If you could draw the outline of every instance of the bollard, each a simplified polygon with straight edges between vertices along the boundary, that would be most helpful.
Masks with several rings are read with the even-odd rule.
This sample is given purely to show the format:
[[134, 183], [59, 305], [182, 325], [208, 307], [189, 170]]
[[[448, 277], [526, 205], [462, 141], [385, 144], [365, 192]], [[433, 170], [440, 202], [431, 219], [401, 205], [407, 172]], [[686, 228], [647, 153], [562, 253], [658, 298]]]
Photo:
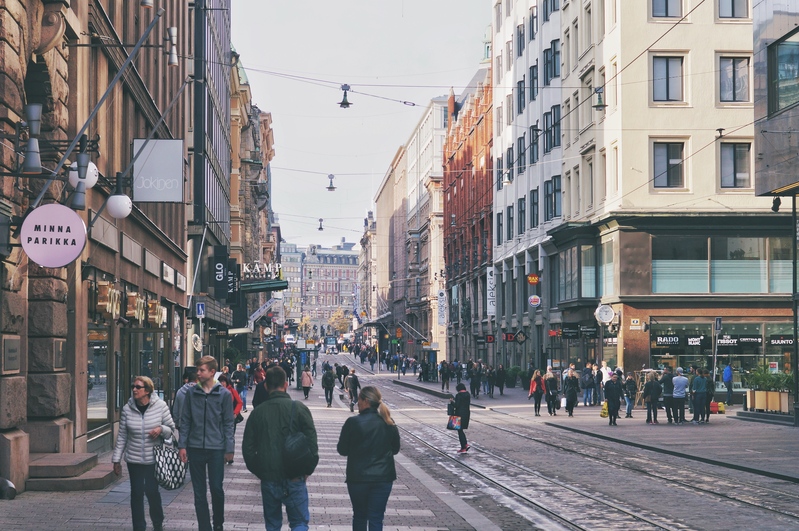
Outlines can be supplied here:
[[13, 500], [15, 497], [17, 492], [14, 484], [7, 479], [0, 476], [0, 499], [4, 499]]

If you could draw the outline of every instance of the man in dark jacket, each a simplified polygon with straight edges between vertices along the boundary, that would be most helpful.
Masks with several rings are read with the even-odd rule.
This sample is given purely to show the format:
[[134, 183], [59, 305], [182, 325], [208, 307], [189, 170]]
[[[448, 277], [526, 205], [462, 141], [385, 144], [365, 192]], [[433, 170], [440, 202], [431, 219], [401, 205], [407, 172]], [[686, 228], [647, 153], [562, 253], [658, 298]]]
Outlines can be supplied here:
[[[304, 404], [292, 400], [287, 392], [288, 386], [285, 371], [279, 367], [272, 367], [267, 371], [265, 381], [270, 398], [251, 413], [245, 428], [242, 446], [243, 457], [248, 470], [260, 479], [266, 529], [270, 531], [280, 531], [282, 524], [282, 506], [285, 505], [290, 529], [300, 528], [307, 529], [310, 520], [306, 479], [314, 471], [319, 459], [317, 437], [311, 412]], [[304, 476], [289, 479], [285, 476], [282, 459], [285, 437], [289, 435], [293, 407], [294, 411], [292, 433], [301, 432], [305, 434], [311, 455]]]
[[322, 377], [322, 386], [324, 390], [325, 394], [325, 399], [328, 407], [332, 407], [333, 393], [334, 389], [336, 380], [331, 368], [328, 364], [325, 369], [324, 373]]
[[620, 402], [624, 395], [622, 386], [617, 373], [614, 372], [611, 377], [611, 380], [604, 385], [604, 389], [605, 399], [608, 403], [609, 425], [616, 426], [616, 421], [619, 415]]
[[672, 424], [673, 420], [672, 416], [673, 402], [673, 392], [674, 388], [673, 381], [673, 376], [670, 365], [665, 365], [663, 371], [663, 373], [659, 381], [661, 385], [664, 404], [665, 409], [667, 414], [668, 424]]
[[198, 384], [189, 390], [181, 413], [179, 447], [179, 457], [184, 463], [188, 461], [194, 493], [194, 502], [200, 531], [210, 531], [212, 528], [206, 492], [206, 473], [210, 488], [213, 511], [213, 531], [222, 530], [224, 521], [224, 505], [225, 499], [223, 487], [224, 463], [232, 460], [234, 451], [234, 427], [233, 402], [231, 393], [214, 379], [218, 366], [216, 359], [210, 356], [203, 356], [197, 364]]

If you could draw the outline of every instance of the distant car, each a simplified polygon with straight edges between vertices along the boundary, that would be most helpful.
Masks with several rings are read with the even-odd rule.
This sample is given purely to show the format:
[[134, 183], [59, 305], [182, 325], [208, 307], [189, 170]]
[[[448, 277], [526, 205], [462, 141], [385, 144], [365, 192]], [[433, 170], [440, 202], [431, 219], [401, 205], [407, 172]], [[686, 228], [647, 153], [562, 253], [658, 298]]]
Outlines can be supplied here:
[[287, 345], [292, 344], [296, 344], [296, 338], [292, 335], [287, 333], [284, 337], [284, 343]]
[[327, 348], [327, 354], [331, 354], [336, 355], [338, 354], [338, 351], [336, 347], [331, 346]]

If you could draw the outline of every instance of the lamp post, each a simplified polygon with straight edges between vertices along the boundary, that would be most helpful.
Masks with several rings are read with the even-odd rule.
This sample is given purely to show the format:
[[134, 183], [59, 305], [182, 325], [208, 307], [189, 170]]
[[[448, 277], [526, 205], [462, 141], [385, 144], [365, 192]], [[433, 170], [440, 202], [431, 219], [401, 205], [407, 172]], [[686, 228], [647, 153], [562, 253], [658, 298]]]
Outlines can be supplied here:
[[797, 299], [799, 288], [799, 279], [797, 276], [797, 245], [799, 238], [799, 228], [797, 225], [797, 204], [795, 193], [792, 197], [792, 229], [793, 233], [792, 248], [792, 295], [791, 299], [793, 319], [793, 351], [792, 362], [793, 384], [794, 412], [794, 426], [799, 426], [799, 343], [797, 340], [797, 329], [799, 329], [799, 314], [797, 311]]

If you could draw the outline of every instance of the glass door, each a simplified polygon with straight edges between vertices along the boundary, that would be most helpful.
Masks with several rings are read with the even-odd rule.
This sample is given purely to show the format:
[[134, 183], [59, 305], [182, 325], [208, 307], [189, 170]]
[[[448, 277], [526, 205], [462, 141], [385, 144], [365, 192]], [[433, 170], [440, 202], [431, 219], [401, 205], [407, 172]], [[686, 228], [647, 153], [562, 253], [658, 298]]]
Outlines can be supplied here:
[[123, 329], [122, 345], [123, 349], [123, 366], [125, 373], [122, 379], [126, 400], [130, 395], [129, 384], [138, 376], [147, 376], [153, 381], [155, 395], [171, 403], [173, 392], [173, 386], [171, 370], [172, 363], [171, 354], [164, 353], [166, 348], [170, 348], [170, 334], [167, 329]]

